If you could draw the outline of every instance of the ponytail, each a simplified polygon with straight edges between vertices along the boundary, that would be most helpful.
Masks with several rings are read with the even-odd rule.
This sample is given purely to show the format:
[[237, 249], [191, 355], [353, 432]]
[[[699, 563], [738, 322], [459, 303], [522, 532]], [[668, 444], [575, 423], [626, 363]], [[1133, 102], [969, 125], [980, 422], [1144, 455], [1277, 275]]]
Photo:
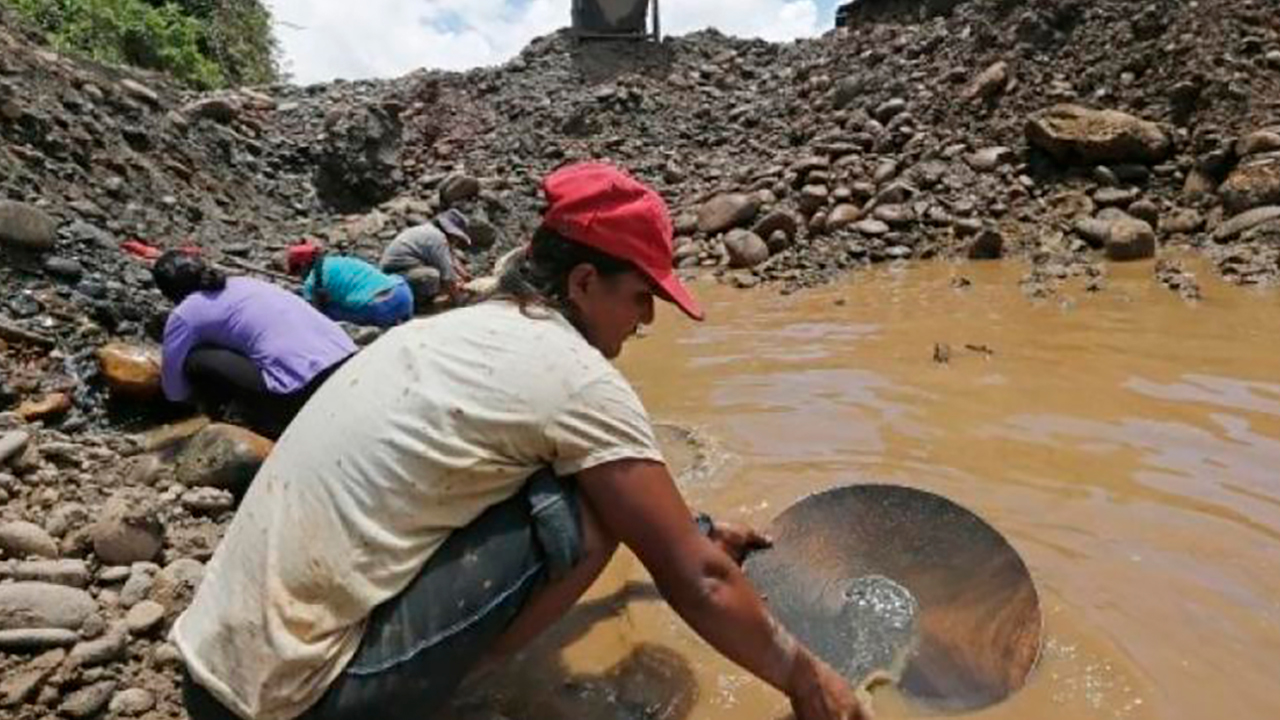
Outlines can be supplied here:
[[225, 288], [226, 276], [220, 271], [206, 264], [199, 257], [180, 250], [170, 250], [161, 255], [156, 261], [152, 269], [152, 275], [157, 287], [171, 302], [178, 303], [194, 292], [209, 291], [218, 291]]

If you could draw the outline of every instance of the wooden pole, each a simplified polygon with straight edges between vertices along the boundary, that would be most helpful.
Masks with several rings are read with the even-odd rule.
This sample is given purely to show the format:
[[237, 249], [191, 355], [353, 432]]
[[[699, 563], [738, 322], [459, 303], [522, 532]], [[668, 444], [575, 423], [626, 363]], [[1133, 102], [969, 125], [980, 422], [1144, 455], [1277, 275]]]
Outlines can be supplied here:
[[296, 277], [264, 268], [234, 256], [227, 255], [222, 258], [221, 262], [239, 269], [263, 275], [274, 279], [293, 284], [299, 284], [300, 280]]
[[661, 43], [661, 29], [659, 7], [659, 0], [652, 0], [653, 4], [653, 35], [656, 43]]

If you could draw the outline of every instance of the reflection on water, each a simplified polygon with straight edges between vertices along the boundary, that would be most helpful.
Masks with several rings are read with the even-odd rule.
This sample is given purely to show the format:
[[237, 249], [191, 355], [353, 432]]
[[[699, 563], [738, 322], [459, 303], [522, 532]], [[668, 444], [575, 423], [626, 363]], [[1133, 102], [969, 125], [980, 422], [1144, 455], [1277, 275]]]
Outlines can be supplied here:
[[[1236, 717], [1280, 717], [1274, 670], [1280, 663], [1280, 307], [1280, 295], [1238, 290], [1201, 277], [1206, 300], [1191, 306], [1155, 283], [1146, 264], [1113, 267], [1108, 292], [1094, 295], [1068, 288], [1066, 298], [1031, 304], [1018, 292], [1016, 265], [932, 265], [858, 275], [846, 284], [786, 297], [703, 287], [709, 322], [695, 326], [666, 311], [648, 337], [629, 346], [621, 364], [655, 417], [698, 429], [735, 459], [682, 485], [692, 505], [762, 525], [805, 495], [843, 483], [871, 480], [906, 484], [941, 493], [979, 513], [1003, 532], [1022, 554], [1039, 585], [1047, 623], [1043, 661], [1022, 693], [974, 718], [1059, 720]], [[570, 619], [518, 661], [482, 681], [470, 697], [508, 718], [674, 718], [772, 720], [786, 715], [786, 700], [715, 656], [655, 597], [638, 562], [624, 553]], [[876, 694], [882, 718], [921, 715], [890, 691]], [[973, 282], [966, 290], [951, 286], [960, 273]]]

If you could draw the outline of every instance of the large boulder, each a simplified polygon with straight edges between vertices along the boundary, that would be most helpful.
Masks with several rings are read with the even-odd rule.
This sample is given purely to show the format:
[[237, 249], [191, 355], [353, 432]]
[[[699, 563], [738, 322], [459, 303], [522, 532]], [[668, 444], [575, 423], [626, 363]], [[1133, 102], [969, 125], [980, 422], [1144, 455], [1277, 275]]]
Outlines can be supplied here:
[[363, 105], [336, 109], [325, 118], [324, 129], [316, 144], [318, 160], [313, 180], [319, 198], [328, 205], [342, 212], [360, 212], [394, 197], [402, 180], [399, 158], [403, 128], [397, 107], [384, 105]]
[[755, 218], [759, 208], [759, 201], [755, 196], [738, 193], [718, 195], [702, 205], [698, 213], [698, 230], [710, 234], [714, 234], [745, 225]]
[[1172, 148], [1170, 139], [1157, 124], [1117, 111], [1091, 109], [1075, 105], [1064, 104], [1051, 107], [1031, 115], [1026, 126], [1026, 135], [1031, 144], [1045, 151], [1061, 162], [1070, 164], [1141, 163], [1157, 163], [1168, 157]]
[[8, 246], [24, 250], [44, 251], [54, 248], [57, 227], [54, 220], [41, 210], [29, 204], [14, 201], [0, 200], [0, 247]]
[[161, 356], [158, 348], [137, 346], [118, 342], [113, 342], [99, 348], [96, 354], [99, 364], [100, 371], [112, 393], [119, 396], [137, 399], [147, 399], [159, 397], [161, 393]]
[[1259, 207], [1280, 204], [1280, 160], [1270, 159], [1242, 164], [1232, 172], [1218, 189], [1227, 212], [1240, 213]]
[[176, 476], [179, 482], [189, 487], [213, 487], [238, 492], [246, 488], [273, 448], [271, 441], [246, 429], [227, 424], [215, 423], [207, 426], [194, 435], [177, 457]]
[[7, 584], [0, 584], [0, 630], [51, 629], [79, 630], [86, 620], [98, 610], [97, 603], [85, 590], [61, 585], [36, 582], [16, 582]]

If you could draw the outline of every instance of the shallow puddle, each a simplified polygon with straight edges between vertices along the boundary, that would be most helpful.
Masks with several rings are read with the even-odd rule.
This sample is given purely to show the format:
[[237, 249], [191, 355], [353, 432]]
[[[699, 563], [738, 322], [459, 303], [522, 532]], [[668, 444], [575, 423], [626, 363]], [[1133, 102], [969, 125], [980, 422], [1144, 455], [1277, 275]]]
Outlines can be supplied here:
[[[699, 291], [711, 320], [695, 326], [664, 310], [648, 337], [630, 344], [621, 363], [656, 419], [679, 424], [716, 441], [700, 468], [681, 483], [692, 506], [762, 526], [806, 494], [844, 483], [876, 481], [906, 484], [941, 493], [979, 513], [1007, 536], [1029, 565], [1039, 588], [1046, 624], [1042, 658], [1026, 688], [1004, 703], [971, 715], [989, 720], [1125, 718], [1280, 717], [1275, 668], [1280, 664], [1280, 294], [1228, 287], [1199, 272], [1206, 299], [1192, 306], [1156, 283], [1147, 264], [1113, 267], [1107, 291], [1096, 295], [1068, 285], [1057, 299], [1030, 302], [1019, 292], [1017, 264], [928, 264], [859, 274], [843, 284], [786, 297], [704, 285]], [[480, 685], [484, 704], [515, 720], [542, 718], [775, 719], [787, 715], [786, 700], [708, 650], [657, 597], [638, 562], [625, 554], [552, 636]], [[906, 718], [927, 714], [888, 691], [876, 692], [880, 718]], [[682, 451], [681, 463], [693, 463], [699, 452]], [[961, 274], [972, 284], [954, 287]]]

